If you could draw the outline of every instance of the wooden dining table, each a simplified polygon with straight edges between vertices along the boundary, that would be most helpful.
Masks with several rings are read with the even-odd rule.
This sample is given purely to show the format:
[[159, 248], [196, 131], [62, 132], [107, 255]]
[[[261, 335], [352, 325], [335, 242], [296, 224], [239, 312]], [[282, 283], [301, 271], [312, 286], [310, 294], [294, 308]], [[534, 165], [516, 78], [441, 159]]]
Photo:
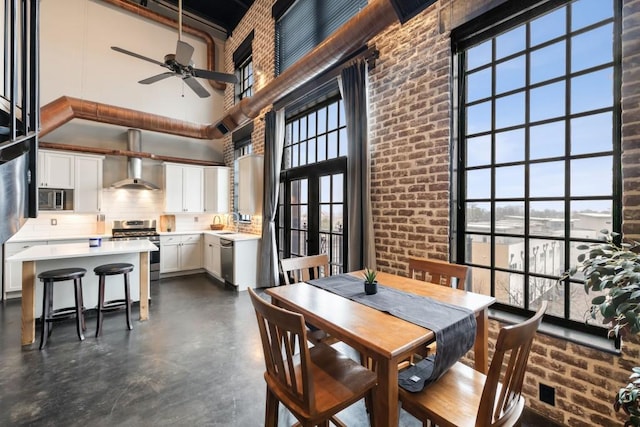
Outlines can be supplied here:
[[[399, 417], [398, 394], [398, 363], [406, 359], [427, 343], [435, 339], [435, 333], [428, 329], [306, 283], [297, 283], [292, 285], [270, 288], [265, 291], [278, 306], [303, 314], [305, 320], [374, 360], [378, 379], [373, 398], [372, 425], [380, 427], [388, 427], [397, 426]], [[477, 324], [474, 352], [475, 369], [484, 373], [488, 371], [488, 308], [496, 299], [492, 297], [451, 288], [382, 272], [378, 272], [377, 280], [380, 286], [385, 286], [469, 309], [475, 313]], [[353, 272], [352, 275], [359, 277], [362, 272]]]

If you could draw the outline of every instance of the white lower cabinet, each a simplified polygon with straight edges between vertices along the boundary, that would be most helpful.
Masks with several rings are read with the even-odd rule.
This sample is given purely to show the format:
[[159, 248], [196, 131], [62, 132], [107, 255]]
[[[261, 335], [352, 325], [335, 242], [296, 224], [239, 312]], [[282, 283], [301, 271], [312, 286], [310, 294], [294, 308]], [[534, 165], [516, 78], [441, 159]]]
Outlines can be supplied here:
[[160, 273], [166, 273], [199, 269], [203, 267], [202, 256], [202, 238], [200, 234], [190, 234], [186, 235], [160, 236], [160, 242], [161, 250]]
[[220, 247], [220, 239], [218, 236], [206, 234], [204, 240], [204, 248], [203, 252], [204, 256], [204, 268], [212, 275], [218, 279], [221, 279], [221, 270]]
[[[22, 284], [22, 262], [4, 262], [4, 298], [13, 298], [21, 296]], [[5, 258], [16, 254], [32, 246], [41, 245], [47, 245], [47, 241], [32, 241], [30, 242], [25, 242], [5, 243]]]
[[259, 262], [258, 258], [260, 239], [251, 239], [249, 240], [238, 240], [234, 241], [234, 246], [233, 257], [234, 261], [233, 270], [234, 284], [238, 291], [243, 291], [249, 288], [257, 288], [257, 267]]
[[[22, 284], [22, 262], [10, 262], [8, 261], [4, 263], [4, 298], [15, 298], [21, 296]], [[56, 239], [58, 240], [19, 242], [13, 242], [5, 243], [4, 257], [6, 258], [16, 254], [30, 247], [40, 245], [66, 244], [86, 242], [88, 245], [88, 239]]]

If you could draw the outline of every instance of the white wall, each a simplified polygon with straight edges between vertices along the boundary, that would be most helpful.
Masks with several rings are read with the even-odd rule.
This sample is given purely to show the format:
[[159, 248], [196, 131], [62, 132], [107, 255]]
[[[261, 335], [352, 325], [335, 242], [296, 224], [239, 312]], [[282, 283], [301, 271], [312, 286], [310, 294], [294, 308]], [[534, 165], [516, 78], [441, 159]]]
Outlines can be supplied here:
[[[179, 78], [172, 77], [151, 85], [141, 85], [136, 81], [167, 71], [160, 66], [110, 50], [110, 46], [117, 46], [162, 62], [165, 54], [174, 53], [178, 36], [176, 30], [132, 14], [114, 6], [95, 0], [41, 0], [40, 52], [41, 56], [41, 106], [63, 95], [119, 106], [197, 123], [212, 123], [223, 115], [223, 93], [212, 89], [205, 80], [199, 80], [212, 96], [205, 99], [198, 98]], [[193, 59], [196, 67], [206, 68], [206, 44], [200, 39], [185, 35], [183, 39], [195, 48]]]

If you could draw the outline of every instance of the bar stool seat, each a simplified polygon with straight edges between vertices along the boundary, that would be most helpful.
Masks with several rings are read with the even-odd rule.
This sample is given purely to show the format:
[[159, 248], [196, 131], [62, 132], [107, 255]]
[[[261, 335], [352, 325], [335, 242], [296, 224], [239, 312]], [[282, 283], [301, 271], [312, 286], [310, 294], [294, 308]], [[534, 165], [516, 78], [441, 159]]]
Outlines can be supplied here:
[[[84, 340], [83, 330], [86, 330], [84, 315], [85, 309], [83, 305], [82, 284], [82, 277], [86, 274], [86, 269], [80, 268], [65, 268], [41, 272], [38, 277], [43, 283], [43, 305], [41, 321], [41, 336], [40, 349], [43, 349], [53, 329], [52, 323], [57, 321], [74, 317], [76, 318], [76, 323], [77, 333], [80, 340]], [[74, 288], [75, 306], [62, 308], [53, 310], [53, 283], [74, 280]]]
[[[133, 264], [125, 263], [112, 263], [99, 266], [94, 268], [94, 272], [99, 278], [99, 287], [97, 313], [98, 315], [96, 334], [97, 338], [101, 333], [104, 313], [124, 309], [126, 310], [126, 317], [127, 327], [129, 330], [133, 329], [131, 321], [131, 304], [129, 278], [129, 274], [134, 268]], [[120, 275], [124, 274], [124, 298], [111, 300], [105, 302], [105, 288], [106, 276]]]

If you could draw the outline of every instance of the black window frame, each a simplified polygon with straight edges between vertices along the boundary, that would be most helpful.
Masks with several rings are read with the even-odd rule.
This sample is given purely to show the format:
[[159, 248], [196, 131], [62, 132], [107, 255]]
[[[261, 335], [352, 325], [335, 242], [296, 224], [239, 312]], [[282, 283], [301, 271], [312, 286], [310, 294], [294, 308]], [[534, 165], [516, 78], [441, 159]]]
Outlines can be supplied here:
[[[516, 164], [523, 164], [525, 168], [524, 196], [516, 201], [524, 201], [524, 232], [513, 236], [496, 232], [496, 200], [510, 202], [504, 198], [497, 198], [493, 191], [488, 200], [491, 205], [490, 231], [482, 234], [491, 240], [491, 262], [489, 266], [466, 262], [466, 214], [465, 203], [475, 201], [466, 197], [466, 171], [472, 169], [466, 165], [466, 106], [491, 100], [492, 127], [485, 133], [491, 136], [491, 186], [495, 188], [497, 164], [495, 154], [495, 135], [508, 128], [495, 130], [495, 100], [512, 92], [501, 93], [497, 97], [495, 86], [496, 77], [495, 64], [509, 60], [510, 56], [496, 60], [494, 44], [492, 58], [486, 68], [491, 68], [492, 90], [490, 96], [466, 103], [465, 94], [465, 50], [492, 39], [505, 32], [557, 8], [566, 7], [567, 32], [562, 36], [543, 43], [534, 49], [555, 43], [560, 39], [567, 40], [566, 72], [556, 80], [565, 82], [566, 94], [564, 120], [566, 153], [557, 159], [565, 162], [565, 177], [569, 176], [568, 166], [571, 159], [595, 158], [608, 152], [597, 152], [581, 155], [571, 154], [569, 136], [571, 119], [597, 114], [600, 110], [590, 110], [580, 113], [569, 112], [571, 90], [568, 86], [572, 78], [612, 66], [614, 77], [612, 106], [601, 110], [611, 112], [613, 128], [611, 158], [613, 167], [612, 176], [612, 231], [620, 232], [622, 224], [621, 127], [621, 16], [622, 6], [620, 0], [612, 0], [614, 11], [613, 18], [595, 23], [574, 31], [570, 30], [572, 0], [551, 0], [544, 3], [530, 0], [520, 2], [511, 2], [496, 10], [480, 17], [452, 32], [454, 109], [453, 124], [454, 145], [452, 151], [452, 187], [455, 193], [452, 199], [451, 220], [452, 236], [451, 257], [459, 263], [472, 267], [487, 268], [491, 271], [491, 294], [495, 295], [495, 272], [513, 272], [510, 268], [496, 268], [496, 236], [522, 238], [525, 243], [525, 254], [529, 253], [529, 240], [539, 238], [554, 240], [548, 235], [538, 235], [530, 233], [530, 215], [529, 202], [538, 200], [528, 194], [529, 166], [536, 163], [528, 155], [530, 122], [529, 113], [529, 92], [531, 88], [548, 84], [554, 79], [531, 85], [528, 77], [523, 88], [526, 95], [525, 110], [525, 160]], [[577, 71], [572, 72], [570, 60], [571, 47], [569, 41], [573, 36], [609, 23], [613, 23], [613, 61]], [[571, 292], [565, 291], [581, 284], [579, 279], [567, 278], [563, 280], [564, 298], [564, 317], [546, 316], [544, 321], [567, 329], [603, 337], [608, 336], [607, 328], [570, 319]], [[571, 258], [571, 243], [596, 242], [597, 239], [576, 238], [571, 236], [571, 201], [598, 200], [598, 197], [572, 197], [569, 178], [565, 178], [564, 207], [564, 235], [557, 240], [565, 244], [564, 263], [567, 270], [578, 262]], [[534, 311], [530, 306], [529, 295], [529, 277], [556, 278], [531, 271], [529, 256], [524, 256], [523, 280], [524, 292], [524, 305], [519, 307], [498, 302], [492, 306], [500, 311], [527, 316]], [[529, 27], [527, 24], [527, 45], [524, 52], [527, 57], [532, 49], [529, 43]], [[527, 60], [526, 71], [527, 77], [531, 69]], [[547, 122], [561, 121], [555, 117]], [[546, 124], [544, 120], [534, 124]], [[468, 71], [477, 71], [483, 66]], [[546, 158], [537, 162], [550, 161]], [[521, 51], [511, 56], [520, 55]]]
[[234, 99], [235, 103], [253, 95], [254, 75], [253, 65], [252, 44], [254, 37], [254, 31], [252, 31], [234, 52], [232, 56], [233, 56], [234, 67], [238, 82], [235, 86], [234, 93]]

